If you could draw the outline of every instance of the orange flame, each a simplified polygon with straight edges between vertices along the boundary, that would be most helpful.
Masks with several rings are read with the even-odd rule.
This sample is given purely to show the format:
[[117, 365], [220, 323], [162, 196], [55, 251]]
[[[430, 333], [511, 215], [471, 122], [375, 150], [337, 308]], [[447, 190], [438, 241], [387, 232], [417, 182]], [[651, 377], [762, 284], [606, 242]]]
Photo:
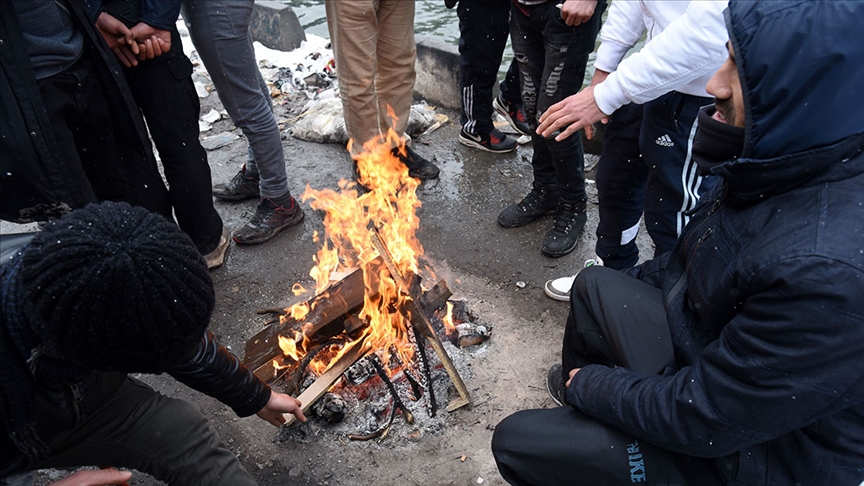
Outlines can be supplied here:
[[[398, 285], [385, 266], [372, 262], [379, 256], [370, 239], [370, 228], [377, 228], [397, 267], [404, 276], [420, 273], [418, 260], [423, 254], [423, 247], [415, 235], [420, 223], [416, 213], [421, 204], [415, 192], [420, 182], [409, 176], [407, 168], [394, 153], [405, 153], [404, 140], [391, 130], [386, 134], [364, 144], [362, 152], [355, 156], [360, 182], [367, 190], [361, 193], [355, 182], [343, 180], [338, 181], [338, 192], [331, 189], [315, 190], [308, 185], [301, 198], [314, 209], [324, 211], [325, 236], [315, 232], [312, 239], [322, 244], [313, 259], [315, 263], [309, 274], [316, 281], [316, 294], [325, 292], [334, 273], [344, 273], [357, 268], [363, 269], [365, 290], [364, 307], [358, 317], [370, 323], [364, 332], [366, 345], [378, 350], [394, 349], [402, 362], [413, 361], [413, 348], [407, 336], [410, 324], [399, 311], [400, 304], [409, 296], [400, 293]], [[340, 352], [320, 353], [309, 367], [320, 372], [325, 371], [328, 363], [338, 359]], [[285, 338], [283, 352], [292, 357], [305, 353], [305, 347], [296, 345], [301, 333], [293, 340]], [[292, 317], [301, 321], [310, 310], [304, 302], [287, 310]], [[381, 353], [382, 361], [388, 362], [389, 353]], [[294, 285], [295, 295], [302, 286]], [[350, 152], [353, 148], [353, 139], [348, 146]], [[284, 340], [280, 335], [280, 347]]]
[[447, 308], [446, 315], [442, 319], [443, 324], [444, 322], [446, 333], [451, 334], [456, 331], [456, 327], [453, 321], [452, 312], [454, 307], [452, 303], [448, 301], [447, 304]]

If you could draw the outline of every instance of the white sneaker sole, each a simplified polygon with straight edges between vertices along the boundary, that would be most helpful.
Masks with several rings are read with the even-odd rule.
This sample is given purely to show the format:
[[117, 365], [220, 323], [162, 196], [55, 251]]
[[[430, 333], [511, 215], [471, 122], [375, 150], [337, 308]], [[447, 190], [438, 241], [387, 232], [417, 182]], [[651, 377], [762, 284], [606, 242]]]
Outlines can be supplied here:
[[571, 276], [569, 277], [563, 277], [546, 281], [544, 287], [544, 291], [546, 295], [554, 300], [561, 301], [569, 301], [570, 297], [571, 289], [575, 280], [575, 276]]
[[[569, 301], [572, 287], [578, 274], [578, 271], [576, 275], [549, 280], [544, 284], [544, 291], [547, 296], [555, 300], [562, 301]], [[602, 267], [603, 263], [599, 257], [595, 259], [590, 259], [586, 261], [583, 268], [598, 265]]]
[[513, 151], [517, 148], [515, 146], [510, 149], [493, 149], [485, 146], [473, 140], [464, 137], [460, 134], [458, 138], [459, 142], [464, 145], [473, 148], [479, 149], [479, 150], [491, 153], [508, 153]]

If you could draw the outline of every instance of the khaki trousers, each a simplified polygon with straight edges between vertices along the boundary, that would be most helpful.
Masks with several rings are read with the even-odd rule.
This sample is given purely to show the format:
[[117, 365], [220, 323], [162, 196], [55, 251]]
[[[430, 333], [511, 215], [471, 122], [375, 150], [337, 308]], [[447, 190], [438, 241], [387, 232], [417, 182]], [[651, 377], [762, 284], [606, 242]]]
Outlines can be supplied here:
[[414, 37], [415, 0], [325, 0], [328, 25], [336, 63], [337, 74], [347, 133], [357, 148], [391, 128], [400, 136], [404, 134], [408, 121], [414, 88], [416, 48]]

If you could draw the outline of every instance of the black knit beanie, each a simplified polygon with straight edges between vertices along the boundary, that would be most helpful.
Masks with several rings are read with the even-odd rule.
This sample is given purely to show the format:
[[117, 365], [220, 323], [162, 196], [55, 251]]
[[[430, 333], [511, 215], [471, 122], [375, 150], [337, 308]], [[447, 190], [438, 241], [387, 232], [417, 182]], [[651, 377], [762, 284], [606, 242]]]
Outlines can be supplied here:
[[203, 336], [208, 324], [215, 300], [211, 279], [203, 259], [190, 239], [173, 224], [162, 217], [126, 203], [104, 202], [76, 210], [51, 224], [35, 237], [21, 254], [20, 287], [30, 315], [28, 319], [39, 338], [44, 354], [90, 369], [132, 372], [162, 372], [189, 356]]

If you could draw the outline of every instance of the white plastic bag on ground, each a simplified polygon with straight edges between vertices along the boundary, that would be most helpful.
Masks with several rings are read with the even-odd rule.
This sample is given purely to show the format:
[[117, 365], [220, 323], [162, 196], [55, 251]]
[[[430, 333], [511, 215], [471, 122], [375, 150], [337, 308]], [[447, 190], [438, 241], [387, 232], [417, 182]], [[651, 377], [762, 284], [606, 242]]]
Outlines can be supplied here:
[[[345, 127], [341, 99], [337, 98], [310, 101], [299, 116], [291, 131], [292, 136], [302, 140], [323, 143], [334, 143], [347, 144], [348, 136]], [[436, 128], [447, 121], [447, 117], [436, 113], [435, 109], [422, 102], [412, 106], [407, 129], [408, 135], [415, 135], [420, 134], [437, 124]]]

